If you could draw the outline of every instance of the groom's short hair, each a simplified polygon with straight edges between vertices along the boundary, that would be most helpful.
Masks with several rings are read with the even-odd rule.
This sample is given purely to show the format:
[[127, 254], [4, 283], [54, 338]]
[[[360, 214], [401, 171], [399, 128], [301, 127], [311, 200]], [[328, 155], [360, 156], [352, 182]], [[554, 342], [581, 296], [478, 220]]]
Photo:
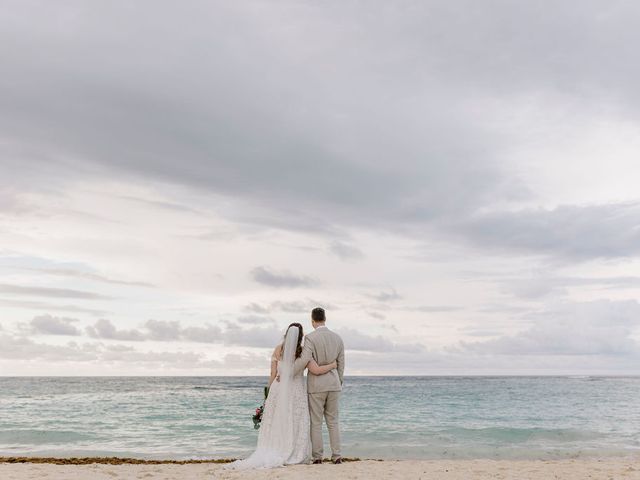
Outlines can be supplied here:
[[311, 315], [313, 321], [318, 322], [324, 322], [326, 321], [325, 312], [323, 308], [317, 307], [312, 310]]

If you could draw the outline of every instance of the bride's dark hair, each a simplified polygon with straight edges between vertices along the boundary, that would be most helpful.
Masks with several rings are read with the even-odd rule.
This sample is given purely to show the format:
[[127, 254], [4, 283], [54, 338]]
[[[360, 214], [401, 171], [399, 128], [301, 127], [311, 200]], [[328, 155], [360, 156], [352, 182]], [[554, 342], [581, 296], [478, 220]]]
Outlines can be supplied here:
[[[300, 357], [302, 352], [302, 346], [303, 332], [303, 328], [301, 324], [296, 322], [294, 322], [289, 325], [286, 332], [285, 333], [285, 339], [288, 332], [288, 330], [292, 327], [298, 327], [299, 331], [298, 336], [295, 357], [296, 359]], [[284, 341], [283, 343], [283, 352], [284, 350]]]

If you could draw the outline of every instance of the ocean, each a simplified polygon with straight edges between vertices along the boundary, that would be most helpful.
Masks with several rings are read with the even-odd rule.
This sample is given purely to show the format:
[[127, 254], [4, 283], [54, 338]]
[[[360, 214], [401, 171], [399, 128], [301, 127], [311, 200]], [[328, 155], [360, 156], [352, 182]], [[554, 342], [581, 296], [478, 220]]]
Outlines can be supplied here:
[[[344, 455], [350, 457], [392, 459], [488, 458], [530, 459], [636, 454], [640, 449], [640, 377], [586, 377], [347, 377], [341, 401], [341, 423]], [[152, 459], [189, 459], [242, 457], [251, 452], [258, 438], [251, 417], [262, 400], [266, 377], [0, 377], [0, 456], [122, 456]]]

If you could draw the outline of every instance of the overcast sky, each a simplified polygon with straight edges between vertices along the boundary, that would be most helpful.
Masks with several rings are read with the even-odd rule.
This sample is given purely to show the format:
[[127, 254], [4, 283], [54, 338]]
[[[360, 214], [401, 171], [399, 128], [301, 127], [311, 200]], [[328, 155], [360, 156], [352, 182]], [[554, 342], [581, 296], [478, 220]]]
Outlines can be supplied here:
[[289, 323], [297, 320], [310, 330], [309, 311], [318, 305], [326, 308], [329, 327], [342, 334], [347, 348], [347, 374], [640, 374], [640, 61], [640, 3], [631, 1], [347, 1], [238, 2], [133, 0], [51, 1], [0, 0], [0, 375], [268, 374], [268, 356]]

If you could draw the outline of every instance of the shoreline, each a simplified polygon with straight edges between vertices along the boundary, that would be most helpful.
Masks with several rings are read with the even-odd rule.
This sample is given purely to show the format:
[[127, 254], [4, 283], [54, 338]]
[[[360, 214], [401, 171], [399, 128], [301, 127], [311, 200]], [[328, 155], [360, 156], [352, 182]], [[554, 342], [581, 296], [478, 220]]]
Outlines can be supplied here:
[[[514, 480], [585, 480], [608, 480], [613, 479], [640, 480], [640, 455], [612, 458], [545, 460], [367, 460], [352, 461], [338, 466], [327, 462], [321, 465], [294, 465], [280, 468], [236, 471], [224, 469], [224, 461], [216, 460], [169, 461], [155, 460], [150, 461], [117, 458], [118, 463], [111, 463], [112, 457], [88, 457], [75, 460], [103, 460], [103, 463], [47, 463], [29, 462], [29, 457], [0, 457], [0, 478], [4, 480], [37, 480], [44, 478], [51, 480], [134, 480], [142, 479], [151, 480], [215, 479], [224, 480], [297, 480], [301, 478], [313, 480], [387, 480], [391, 478], [414, 480], [487, 480], [491, 479]], [[8, 458], [15, 459], [12, 463], [1, 463]], [[41, 457], [37, 460], [52, 460], [53, 457]]]
[[[202, 464], [226, 464], [238, 460], [235, 458], [211, 459], [191, 459], [183, 460], [161, 459], [143, 459], [123, 457], [47, 457], [11, 456], [7, 457], [0, 456], [0, 464], [43, 464], [66, 465], [86, 465], [97, 464], [120, 465], [179, 465]], [[354, 462], [363, 461], [359, 458], [343, 457], [343, 462]], [[368, 461], [385, 461], [380, 459], [365, 459]], [[331, 463], [330, 459], [325, 458], [324, 463]]]

